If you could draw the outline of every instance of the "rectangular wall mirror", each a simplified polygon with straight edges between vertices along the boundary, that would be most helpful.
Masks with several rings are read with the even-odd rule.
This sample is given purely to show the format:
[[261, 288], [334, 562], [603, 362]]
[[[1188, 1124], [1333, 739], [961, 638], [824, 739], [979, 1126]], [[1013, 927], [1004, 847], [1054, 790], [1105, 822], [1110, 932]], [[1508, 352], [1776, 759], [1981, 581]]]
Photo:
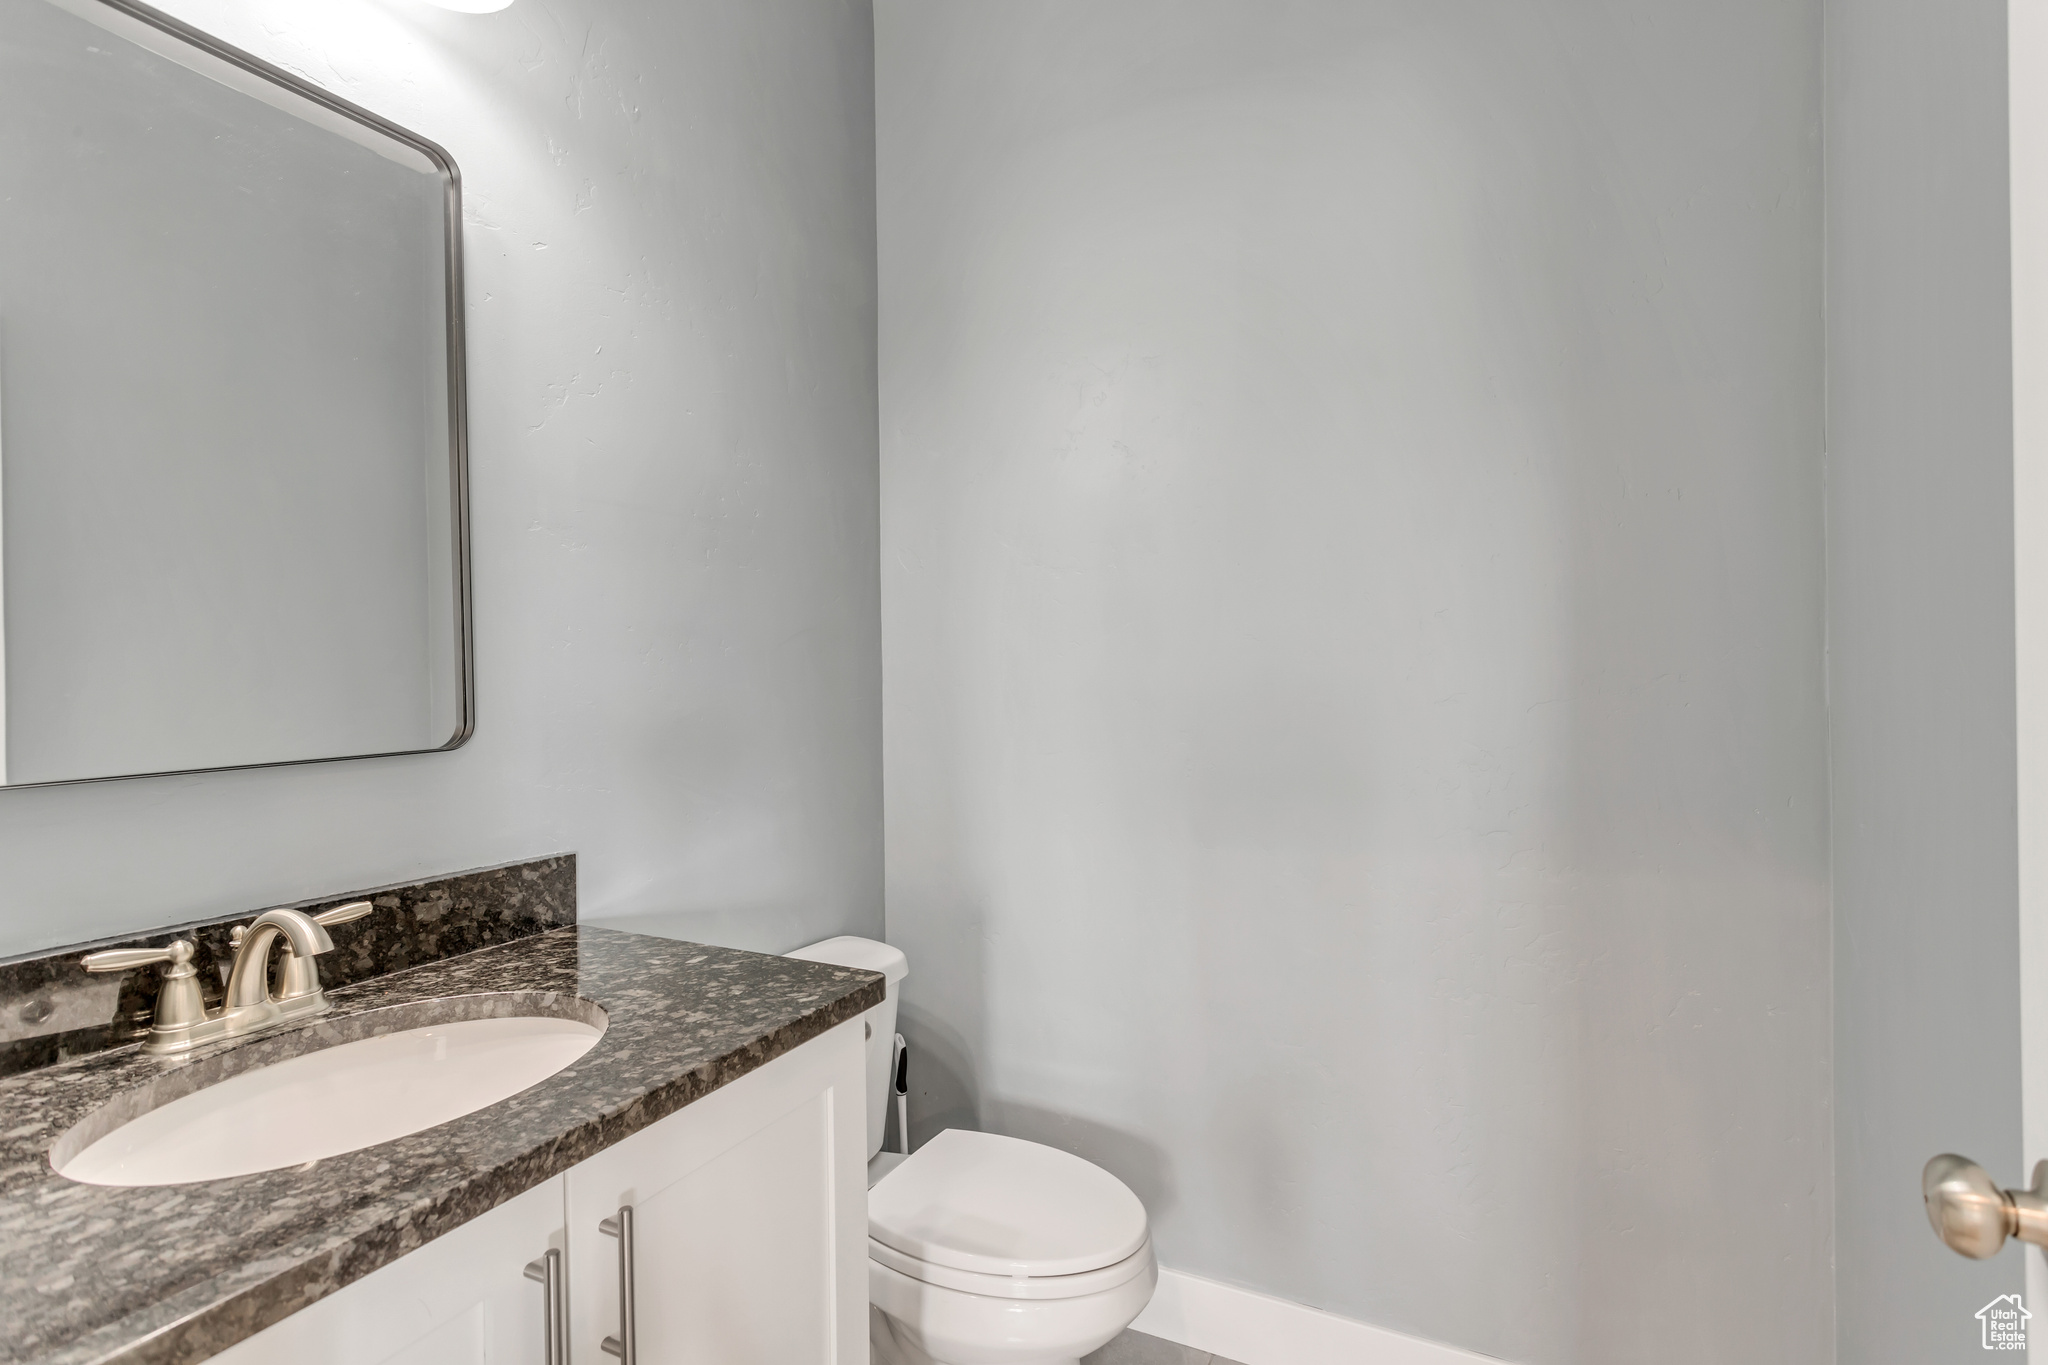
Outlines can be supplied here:
[[455, 166], [435, 145], [127, 0], [0, 0], [0, 784], [22, 785], [434, 750], [460, 745], [473, 724], [467, 566], [459, 194]]

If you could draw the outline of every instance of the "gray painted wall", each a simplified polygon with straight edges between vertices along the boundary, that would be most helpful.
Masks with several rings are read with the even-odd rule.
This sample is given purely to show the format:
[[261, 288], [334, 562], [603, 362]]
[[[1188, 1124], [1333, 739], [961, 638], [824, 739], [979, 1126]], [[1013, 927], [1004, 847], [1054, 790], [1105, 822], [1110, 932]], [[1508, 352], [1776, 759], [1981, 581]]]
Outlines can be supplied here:
[[464, 16], [413, 3], [173, 0], [172, 11], [441, 142], [459, 161], [467, 188], [479, 729], [467, 748], [445, 755], [0, 793], [0, 954], [566, 848], [580, 851], [584, 916], [748, 946], [783, 948], [833, 933], [882, 928], [876, 505], [871, 14], [843, 0], [528, 0], [494, 16]]
[[1839, 1342], [1842, 1365], [1907, 1365], [1981, 1358], [1975, 1312], [1996, 1295], [2022, 1289], [2019, 1254], [1978, 1265], [1951, 1254], [1930, 1235], [1916, 1197], [1921, 1164], [1941, 1150], [1965, 1152], [2008, 1182], [2021, 1175], [2020, 1038], [2014, 758], [2013, 548], [2005, 3], [1980, 0], [1930, 6], [1906, 0], [1830, 0], [1827, 44], [1829, 661], [1833, 758]]
[[1826, 1361], [1831, 1353], [1827, 772], [1823, 679], [1820, 14], [1814, 2], [1490, 5], [1423, 0], [1021, 0], [1001, 6], [882, 0], [877, 15], [889, 932], [912, 962], [903, 1008], [917, 1058], [914, 1131], [975, 1124], [1067, 1146], [1121, 1174], [1149, 1203], [1165, 1264], [1522, 1362]]

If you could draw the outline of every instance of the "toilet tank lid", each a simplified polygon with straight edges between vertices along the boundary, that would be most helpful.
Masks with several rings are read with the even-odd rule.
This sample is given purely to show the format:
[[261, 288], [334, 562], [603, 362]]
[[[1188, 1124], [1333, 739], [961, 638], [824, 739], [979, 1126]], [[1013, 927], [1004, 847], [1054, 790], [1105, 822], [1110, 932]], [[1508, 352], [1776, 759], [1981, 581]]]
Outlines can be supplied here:
[[790, 958], [881, 972], [891, 986], [908, 975], [907, 957], [900, 950], [886, 943], [856, 936], [840, 936], [802, 947], [785, 955]]

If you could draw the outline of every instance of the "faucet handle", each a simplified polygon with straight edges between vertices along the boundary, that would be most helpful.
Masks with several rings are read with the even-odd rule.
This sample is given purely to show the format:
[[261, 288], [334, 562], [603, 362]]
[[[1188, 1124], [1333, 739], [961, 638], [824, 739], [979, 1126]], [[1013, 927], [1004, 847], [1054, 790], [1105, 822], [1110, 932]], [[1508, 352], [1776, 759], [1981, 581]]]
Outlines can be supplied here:
[[81, 959], [81, 965], [89, 973], [107, 973], [128, 971], [139, 967], [164, 963], [182, 964], [190, 962], [195, 953], [194, 944], [185, 940], [177, 940], [163, 948], [138, 948], [103, 950], [89, 954]]
[[192, 942], [180, 939], [160, 949], [116, 949], [87, 954], [81, 961], [86, 971], [97, 973], [118, 972], [160, 963], [171, 963], [170, 970], [164, 973], [153, 1014], [151, 1041], [161, 1044], [189, 1036], [193, 1028], [206, 1021], [207, 1015], [193, 960], [196, 951]]
[[352, 922], [368, 916], [375, 910], [371, 901], [363, 900], [344, 904], [310, 916], [314, 921], [323, 926], [332, 926]]

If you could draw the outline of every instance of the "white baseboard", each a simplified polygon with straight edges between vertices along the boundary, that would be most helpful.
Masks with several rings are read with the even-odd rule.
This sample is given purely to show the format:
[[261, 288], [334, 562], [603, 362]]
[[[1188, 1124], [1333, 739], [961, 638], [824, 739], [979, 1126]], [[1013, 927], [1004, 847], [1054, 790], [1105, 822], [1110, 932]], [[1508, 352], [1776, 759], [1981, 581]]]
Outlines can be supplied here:
[[1153, 1300], [1132, 1325], [1134, 1330], [1248, 1365], [1500, 1365], [1494, 1358], [1323, 1312], [1303, 1305], [1162, 1267]]

